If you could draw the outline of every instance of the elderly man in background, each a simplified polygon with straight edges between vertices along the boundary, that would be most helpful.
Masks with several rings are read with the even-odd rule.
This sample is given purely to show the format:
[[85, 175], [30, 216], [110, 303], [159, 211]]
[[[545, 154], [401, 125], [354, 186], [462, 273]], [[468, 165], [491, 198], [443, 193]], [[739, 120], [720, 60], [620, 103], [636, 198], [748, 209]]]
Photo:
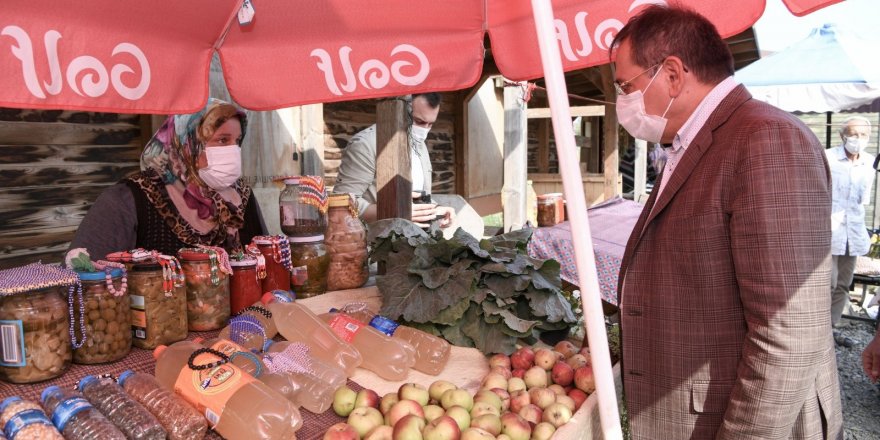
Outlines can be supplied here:
[[[844, 310], [848, 308], [850, 287], [852, 282], [857, 256], [864, 255], [869, 251], [870, 241], [865, 222], [865, 206], [870, 202], [871, 190], [875, 175], [873, 167], [874, 157], [865, 151], [871, 132], [871, 124], [866, 118], [855, 116], [847, 119], [842, 123], [839, 133], [843, 145], [826, 150], [826, 154], [832, 176], [832, 202], [831, 225], [832, 229], [831, 322], [834, 327], [839, 327]], [[837, 344], [846, 347], [853, 347], [854, 341], [835, 331], [834, 338]]]

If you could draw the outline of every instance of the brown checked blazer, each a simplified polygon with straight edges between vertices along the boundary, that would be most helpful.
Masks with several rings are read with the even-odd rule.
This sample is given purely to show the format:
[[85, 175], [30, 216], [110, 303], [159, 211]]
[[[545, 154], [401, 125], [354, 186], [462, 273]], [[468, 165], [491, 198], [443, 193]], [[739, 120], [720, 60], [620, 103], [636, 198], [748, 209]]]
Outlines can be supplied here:
[[752, 98], [743, 86], [737, 86], [720, 104], [682, 156], [661, 195], [652, 193], [628, 242], [620, 270], [621, 313], [624, 387], [634, 439], [802, 439], [843, 438], [839, 388], [830, 320], [830, 176], [825, 156], [816, 138], [797, 118]]

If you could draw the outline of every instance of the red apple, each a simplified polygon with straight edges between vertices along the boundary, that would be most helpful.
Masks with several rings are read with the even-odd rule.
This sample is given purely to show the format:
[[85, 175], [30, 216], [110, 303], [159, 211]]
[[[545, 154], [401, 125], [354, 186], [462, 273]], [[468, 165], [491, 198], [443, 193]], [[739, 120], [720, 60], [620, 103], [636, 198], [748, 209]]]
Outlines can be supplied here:
[[491, 405], [500, 412], [502, 409], [503, 404], [500, 396], [491, 390], [485, 389], [480, 389], [474, 397], [474, 408], [480, 402], [485, 402]]
[[450, 389], [455, 389], [458, 387], [456, 385], [450, 382], [443, 380], [434, 381], [428, 388], [429, 394], [430, 399], [434, 401], [439, 403], [441, 397], [444, 392]]
[[461, 436], [460, 440], [496, 440], [494, 436], [490, 433], [480, 428], [468, 427], [467, 429], [463, 430]]
[[547, 388], [554, 392], [557, 396], [562, 395], [566, 395], [567, 393], [565, 389], [565, 388], [558, 384], [553, 383], [555, 384], [550, 384]]
[[544, 409], [543, 417], [543, 421], [551, 423], [557, 428], [568, 422], [572, 416], [572, 412], [568, 407], [561, 403], [555, 403]]
[[472, 396], [465, 389], [455, 389], [451, 390], [447, 390], [441, 397], [441, 406], [447, 410], [453, 406], [460, 406], [469, 411], [472, 409], [474, 401]]
[[509, 408], [511, 412], [517, 413], [522, 407], [531, 403], [531, 399], [529, 393], [524, 390], [521, 390], [510, 393], [510, 404]]
[[584, 392], [588, 394], [592, 393], [595, 389], [595, 383], [592, 368], [589, 366], [585, 366], [575, 370], [574, 381], [577, 388]]
[[481, 389], [503, 388], [508, 388], [508, 379], [502, 375], [494, 372], [489, 372], [485, 377], [482, 382]]
[[392, 436], [393, 434], [393, 427], [386, 425], [382, 425], [376, 427], [369, 432], [362, 440], [393, 440]]
[[424, 427], [422, 432], [424, 440], [459, 440], [461, 435], [461, 431], [457, 423], [453, 418], [444, 415], [433, 420]]
[[587, 359], [591, 359], [590, 351], [589, 347], [585, 346], [580, 349], [578, 353], [582, 355]]
[[566, 363], [575, 370], [578, 368], [589, 365], [589, 361], [584, 355], [576, 354], [566, 360]]
[[552, 381], [556, 384], [563, 386], [567, 386], [571, 384], [574, 378], [574, 371], [571, 366], [566, 363], [562, 362], [557, 362], [553, 367], [551, 371], [551, 375]]
[[521, 378], [522, 378], [526, 370], [527, 369], [513, 369], [511, 373], [512, 377]]
[[419, 403], [411, 400], [400, 400], [392, 406], [392, 407], [386, 415], [388, 425], [395, 426], [397, 422], [407, 415], [415, 415], [423, 419], [425, 415], [423, 408]]
[[490, 373], [494, 373], [498, 374], [502, 376], [506, 379], [510, 379], [512, 376], [512, 372], [510, 369], [497, 366], [493, 367], [492, 368], [491, 366]]
[[564, 340], [559, 342], [554, 346], [554, 350], [562, 354], [566, 359], [578, 353], [578, 348], [573, 344], [566, 340]]
[[556, 398], [556, 394], [552, 391], [547, 388], [541, 387], [537, 387], [529, 390], [530, 399], [530, 403], [537, 405], [539, 408], [543, 409], [555, 402]]
[[379, 408], [380, 399], [377, 393], [370, 389], [363, 389], [358, 392], [354, 403], [356, 407], [370, 407]]
[[343, 422], [335, 424], [328, 428], [327, 432], [323, 436], [323, 440], [358, 440], [359, 436], [356, 430], [350, 425]]
[[426, 422], [430, 422], [439, 417], [445, 415], [445, 410], [441, 407], [437, 405], [427, 405], [423, 407], [424, 412], [425, 416]]
[[511, 361], [510, 357], [504, 354], [495, 354], [490, 357], [488, 362], [490, 368], [498, 366], [507, 369], [511, 369]]
[[492, 403], [485, 401], [477, 401], [471, 410], [470, 414], [472, 420], [477, 417], [484, 414], [489, 414], [500, 415], [500, 404], [498, 408]]
[[556, 403], [560, 403], [564, 405], [569, 408], [569, 409], [573, 414], [577, 409], [577, 405], [573, 399], [567, 395], [558, 396], [557, 394], [556, 399]]
[[551, 424], [547, 422], [541, 422], [533, 427], [532, 432], [531, 440], [548, 440], [552, 437], [556, 430], [556, 427]]
[[508, 410], [510, 403], [510, 394], [507, 390], [496, 388], [490, 390], [496, 394], [499, 398], [501, 402], [501, 409], [500, 407], [502, 413]]
[[570, 390], [567, 394], [575, 403], [575, 410], [579, 409], [588, 397], [588, 395], [584, 392], [579, 389], [575, 388]]
[[511, 393], [515, 391], [528, 389], [524, 380], [524, 379], [513, 377], [508, 382], [507, 390]]
[[527, 388], [530, 389], [536, 387], [546, 387], [548, 383], [547, 371], [541, 367], [536, 365], [527, 370], [524, 375], [523, 380]]
[[359, 407], [361, 408], [356, 408], [348, 415], [347, 423], [353, 427], [357, 432], [359, 437], [364, 437], [369, 432], [377, 426], [381, 426], [384, 421], [382, 415], [378, 409], [370, 407]]
[[501, 417], [502, 427], [502, 433], [508, 436], [512, 440], [529, 440], [531, 435], [531, 427], [527, 421], [517, 414], [510, 412], [505, 414]]
[[471, 419], [469, 411], [464, 408], [460, 406], [453, 406], [446, 410], [446, 415], [454, 419], [458, 424], [463, 433], [470, 425]]
[[499, 435], [501, 432], [501, 423], [500, 416], [492, 414], [484, 414], [471, 420], [471, 427], [479, 428], [484, 430], [495, 436]]
[[392, 406], [400, 400], [397, 392], [391, 392], [393, 393], [388, 393], [382, 397], [379, 406], [380, 412], [384, 415], [388, 413]]
[[392, 439], [395, 440], [423, 440], [422, 432], [426, 425], [425, 419], [414, 414], [408, 414], [393, 424]]
[[429, 391], [423, 386], [416, 383], [406, 383], [401, 385], [398, 391], [398, 396], [399, 400], [412, 400], [416, 402], [421, 406], [427, 405], [429, 400]]
[[347, 386], [343, 385], [336, 390], [335, 392], [332, 406], [335, 413], [341, 417], [347, 417], [355, 407], [355, 402], [357, 397], [357, 393]]
[[533, 426], [541, 422], [543, 410], [534, 404], [529, 404], [520, 409], [517, 413], [520, 416], [528, 422]]
[[552, 351], [545, 348], [541, 348], [536, 350], [534, 360], [535, 365], [542, 368], [547, 371], [551, 370], [554, 364], [557, 362], [558, 358], [556, 354]]
[[516, 351], [510, 356], [511, 366], [514, 369], [521, 369], [526, 370], [530, 368], [534, 365], [535, 359], [535, 354], [533, 350], [529, 347], [522, 347]]

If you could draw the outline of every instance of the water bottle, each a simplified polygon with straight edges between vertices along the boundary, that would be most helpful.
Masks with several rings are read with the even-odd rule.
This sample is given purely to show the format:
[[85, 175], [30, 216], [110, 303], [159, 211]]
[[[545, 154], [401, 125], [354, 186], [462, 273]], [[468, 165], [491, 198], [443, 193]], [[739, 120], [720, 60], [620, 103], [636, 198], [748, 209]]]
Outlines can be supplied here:
[[41, 400], [43, 405], [56, 428], [61, 432], [66, 440], [126, 440], [125, 435], [111, 422], [87, 401], [79, 392], [70, 390], [63, 390], [56, 386], [48, 386], [41, 394]]
[[111, 378], [88, 375], [82, 378], [79, 382], [78, 387], [87, 400], [124, 433], [129, 440], [164, 440], [167, 436], [166, 432], [155, 416], [130, 396]]
[[33, 439], [44, 440], [65, 440], [61, 434], [48, 418], [39, 404], [33, 401], [23, 400], [17, 396], [5, 398], [0, 404], [0, 439], [19, 440], [29, 440]]
[[121, 374], [117, 380], [125, 391], [154, 415], [166, 430], [169, 440], [196, 440], [204, 438], [207, 429], [207, 421], [191, 406], [171, 391], [161, 386], [156, 380], [154, 376], [144, 373], [136, 373], [131, 370], [127, 370]]

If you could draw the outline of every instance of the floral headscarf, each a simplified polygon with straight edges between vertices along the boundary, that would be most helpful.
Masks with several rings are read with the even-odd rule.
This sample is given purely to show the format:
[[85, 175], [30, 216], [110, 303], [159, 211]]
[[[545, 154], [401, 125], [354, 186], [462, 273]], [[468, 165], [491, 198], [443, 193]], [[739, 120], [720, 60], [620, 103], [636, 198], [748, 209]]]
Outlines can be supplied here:
[[[201, 125], [209, 111], [218, 106], [231, 104], [212, 98], [201, 111], [191, 114], [175, 115], [168, 118], [146, 145], [141, 157], [141, 171], [154, 172], [165, 185], [172, 185], [182, 189], [187, 204], [190, 208], [198, 210], [199, 219], [213, 217], [218, 224], [239, 229], [243, 225], [244, 211], [244, 202], [239, 206], [228, 202], [216, 191], [203, 183], [197, 174], [197, 159], [206, 146], [198, 135]], [[240, 178], [232, 187], [241, 196], [242, 200], [247, 200], [250, 191]], [[246, 130], [246, 114], [241, 110], [236, 108], [241, 125], [243, 137]]]

